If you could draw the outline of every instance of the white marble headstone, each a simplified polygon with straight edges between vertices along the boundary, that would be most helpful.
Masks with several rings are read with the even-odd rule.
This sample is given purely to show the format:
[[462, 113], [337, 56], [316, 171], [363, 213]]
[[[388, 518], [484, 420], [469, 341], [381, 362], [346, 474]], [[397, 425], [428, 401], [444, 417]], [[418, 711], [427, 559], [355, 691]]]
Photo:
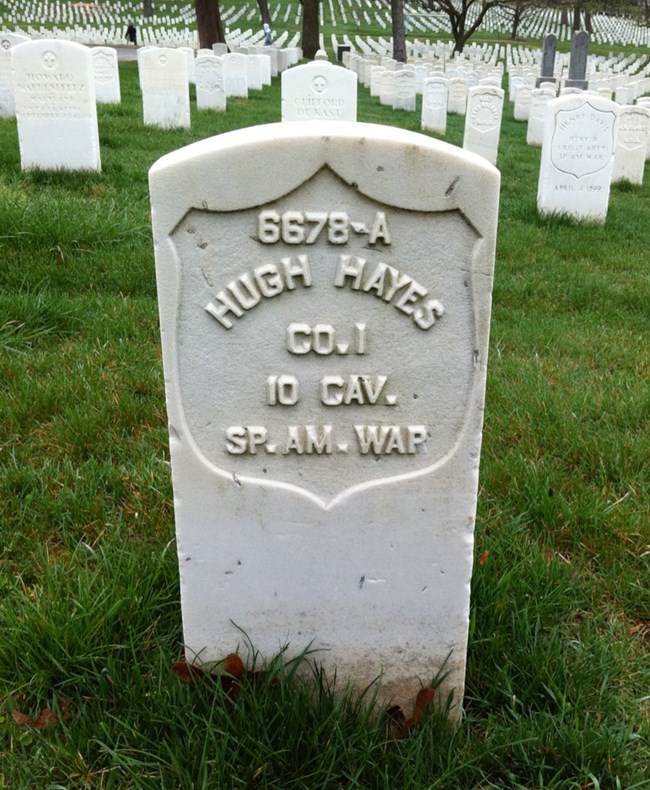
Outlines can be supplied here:
[[187, 57], [184, 52], [176, 49], [151, 47], [141, 51], [138, 57], [143, 105], [143, 114], [144, 124], [166, 128], [190, 128], [190, 111]]
[[533, 89], [528, 85], [522, 83], [516, 90], [513, 112], [514, 119], [520, 121], [527, 121], [529, 117], [531, 103], [532, 91]]
[[380, 74], [380, 95], [379, 93], [380, 104], [392, 107], [395, 94], [395, 75], [396, 73], [394, 69], [387, 68]]
[[99, 103], [120, 104], [121, 97], [117, 53], [115, 49], [110, 47], [95, 47], [90, 50], [91, 54], [94, 80], [96, 101]]
[[224, 87], [222, 59], [213, 55], [199, 55], [194, 63], [197, 109], [209, 109], [220, 111], [226, 111], [226, 96]]
[[11, 51], [13, 47], [31, 40], [26, 36], [6, 31], [0, 31], [0, 117], [5, 117], [9, 118], [15, 116], [15, 104], [12, 71]]
[[328, 120], [341, 121], [356, 121], [357, 113], [357, 74], [341, 66], [331, 64], [326, 61], [320, 60], [294, 67], [281, 73], [282, 121]]
[[399, 71], [395, 72], [395, 89], [392, 106], [394, 110], [402, 110], [414, 112], [416, 109], [417, 94], [416, 89], [416, 78], [414, 70], [408, 69], [404, 69]]
[[443, 135], [446, 133], [448, 95], [447, 94], [447, 80], [443, 77], [432, 77], [424, 80], [422, 105], [421, 128], [427, 130], [433, 131]]
[[604, 222], [607, 214], [612, 169], [618, 122], [619, 108], [617, 104], [602, 97], [583, 93], [562, 96], [549, 102], [545, 122], [537, 200], [538, 212], [543, 215], [552, 214], [565, 214], [580, 220]]
[[468, 101], [464, 132], [463, 148], [486, 158], [491, 164], [495, 165], [497, 160], [504, 99], [505, 92], [499, 87], [488, 85], [481, 85], [469, 89]]
[[526, 141], [528, 145], [535, 146], [541, 146], [543, 141], [545, 119], [548, 102], [557, 97], [554, 86], [547, 87], [545, 83], [539, 88], [532, 89], [529, 109]]
[[249, 56], [239, 53], [227, 53], [222, 56], [224, 83], [227, 98], [228, 97], [248, 98], [247, 60]]
[[626, 181], [639, 185], [643, 183], [646, 154], [650, 132], [650, 108], [639, 105], [626, 105], [620, 108], [618, 130], [612, 175], [612, 182]]
[[454, 77], [449, 80], [448, 85], [448, 112], [464, 116], [466, 112], [468, 93], [469, 87], [468, 83], [464, 78]]
[[90, 50], [85, 46], [71, 42], [46, 39], [19, 44], [12, 49], [12, 57], [17, 124], [22, 168], [49, 170], [101, 170], [101, 164], [96, 106]]
[[252, 127], [214, 137], [163, 157], [149, 171], [180, 570], [184, 636], [188, 659], [212, 663], [245, 646], [244, 634], [267, 659], [285, 645], [294, 656], [309, 644], [329, 674], [363, 689], [381, 674], [383, 699], [410, 707], [418, 690], [444, 666], [449, 673], [439, 691], [443, 699], [453, 690], [456, 717], [462, 700], [469, 617], [469, 600], [499, 189], [499, 172], [479, 157], [419, 134], [389, 127], [343, 122], [327, 125], [316, 121]]

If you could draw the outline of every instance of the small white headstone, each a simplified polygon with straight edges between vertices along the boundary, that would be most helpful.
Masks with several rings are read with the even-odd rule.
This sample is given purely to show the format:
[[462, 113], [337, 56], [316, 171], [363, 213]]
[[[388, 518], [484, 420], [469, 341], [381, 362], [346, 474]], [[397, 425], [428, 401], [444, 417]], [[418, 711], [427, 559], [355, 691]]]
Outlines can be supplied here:
[[224, 85], [227, 97], [248, 98], [247, 61], [247, 55], [236, 53], [228, 53], [222, 56], [224, 81]]
[[467, 111], [465, 123], [463, 148], [482, 156], [494, 165], [497, 160], [501, 123], [505, 91], [499, 87], [487, 85], [481, 85], [469, 89]]
[[456, 718], [462, 701], [469, 618], [469, 602], [499, 185], [499, 172], [481, 158], [423, 135], [385, 126], [341, 122], [327, 126], [314, 122], [251, 127], [217, 136], [161, 158], [149, 172], [180, 568], [184, 637], [188, 659], [215, 663], [244, 643], [242, 632], [267, 659], [288, 644], [287, 658], [310, 646], [329, 674], [362, 690], [381, 674], [383, 698], [410, 708], [417, 692], [443, 667], [450, 673], [437, 691], [443, 700], [453, 690]]
[[30, 39], [26, 36], [21, 35], [4, 31], [0, 31], [0, 117], [5, 117], [7, 118], [15, 116], [15, 104], [12, 71], [11, 52], [12, 48], [20, 44], [28, 42]]
[[392, 106], [394, 110], [402, 110], [414, 112], [416, 108], [416, 99], [417, 95], [416, 88], [416, 78], [414, 70], [404, 69], [399, 71], [395, 72], [395, 89]]
[[221, 59], [213, 55], [201, 55], [196, 58], [195, 65], [196, 99], [198, 109], [209, 109], [220, 111], [226, 111], [226, 97], [223, 79], [223, 68]]
[[620, 108], [619, 121], [612, 177], [612, 183], [624, 181], [639, 185], [643, 183], [644, 168], [650, 130], [650, 108], [639, 105], [626, 105]]
[[372, 65], [370, 70], [371, 74], [370, 91], [370, 97], [379, 97], [381, 90], [381, 76], [384, 70], [384, 66]]
[[17, 45], [12, 51], [16, 112], [22, 168], [50, 170], [101, 170], [98, 129], [91, 56], [88, 48], [77, 43], [45, 39]]
[[144, 124], [166, 128], [190, 128], [190, 109], [187, 58], [184, 52], [176, 49], [151, 47], [139, 52], [140, 77], [142, 94]]
[[395, 75], [396, 73], [394, 69], [386, 68], [380, 76], [380, 93], [379, 97], [381, 105], [392, 107], [395, 93]]
[[96, 100], [99, 103], [121, 103], [121, 98], [117, 53], [115, 49], [110, 47], [93, 47], [91, 51]]
[[535, 146], [541, 146], [543, 141], [545, 117], [548, 103], [557, 96], [554, 87], [547, 88], [544, 84], [540, 88], [532, 90], [529, 112], [526, 141], [528, 145]]
[[449, 80], [448, 87], [448, 112], [458, 114], [462, 116], [466, 115], [466, 110], [469, 86], [465, 79], [456, 77]]
[[446, 133], [447, 113], [447, 106], [448, 102], [447, 91], [447, 79], [440, 77], [433, 77], [425, 80], [423, 90], [421, 128], [439, 133], [443, 135]]
[[527, 121], [529, 117], [532, 93], [532, 88], [528, 85], [521, 83], [516, 90], [513, 114], [514, 120], [523, 121]]
[[566, 214], [580, 220], [588, 220], [602, 223], [606, 220], [619, 110], [618, 104], [596, 95], [583, 94], [562, 96], [549, 102], [545, 123], [537, 201], [539, 214]]
[[322, 120], [356, 121], [357, 113], [357, 74], [341, 66], [331, 64], [323, 60], [319, 60], [300, 66], [296, 66], [281, 73], [282, 105], [282, 121]]
[[253, 53], [246, 55], [247, 59], [246, 63], [247, 67], [247, 84], [249, 90], [262, 90], [264, 83], [261, 59], [259, 55]]

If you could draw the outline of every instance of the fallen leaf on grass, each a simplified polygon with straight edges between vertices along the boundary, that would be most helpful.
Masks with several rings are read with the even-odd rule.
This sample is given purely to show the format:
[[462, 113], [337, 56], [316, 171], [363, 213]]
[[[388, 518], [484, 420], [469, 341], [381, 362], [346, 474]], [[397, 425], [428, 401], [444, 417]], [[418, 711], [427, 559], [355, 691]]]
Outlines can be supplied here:
[[[172, 669], [182, 682], [191, 684], [200, 681], [211, 683], [218, 683], [226, 694], [233, 699], [237, 697], [240, 692], [242, 683], [246, 680], [256, 682], [265, 679], [266, 673], [262, 671], [251, 672], [246, 669], [241, 658], [238, 654], [229, 654], [216, 670], [206, 670], [198, 666], [182, 660], [174, 663]], [[278, 679], [274, 675], [271, 679], [271, 685], [277, 685]]]
[[409, 719], [406, 719], [401, 707], [398, 704], [387, 709], [386, 714], [390, 723], [394, 738], [398, 740], [405, 738], [409, 731], [420, 723], [425, 709], [429, 705], [433, 699], [435, 694], [435, 689], [430, 687], [420, 689], [417, 695], [415, 704], [413, 714]]
[[14, 711], [13, 714], [14, 721], [20, 726], [28, 726], [37, 729], [45, 729], [46, 727], [57, 723], [57, 715], [49, 708], [44, 708], [35, 719], [20, 711]]
[[480, 556], [478, 560], [478, 562], [481, 567], [485, 567], [487, 563], [489, 556], [489, 551], [485, 550]]

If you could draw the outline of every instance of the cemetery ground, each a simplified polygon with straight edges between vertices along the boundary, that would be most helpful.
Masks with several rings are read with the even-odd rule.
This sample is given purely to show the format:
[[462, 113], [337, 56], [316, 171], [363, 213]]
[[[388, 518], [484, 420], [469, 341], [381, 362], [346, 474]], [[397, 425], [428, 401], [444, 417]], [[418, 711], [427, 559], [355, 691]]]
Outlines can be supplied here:
[[[403, 739], [369, 707], [373, 689], [360, 700], [330, 694], [331, 680], [312, 668], [318, 653], [286, 666], [281, 654], [263, 675], [244, 677], [237, 694], [215, 682], [182, 683], [172, 667], [182, 656], [181, 616], [147, 181], [147, 170], [162, 154], [218, 132], [280, 120], [279, 82], [245, 100], [230, 99], [226, 114], [192, 110], [192, 130], [166, 131], [143, 127], [136, 63], [121, 63], [122, 104], [98, 107], [103, 174], [21, 173], [15, 121], [0, 119], [0, 465], [0, 786], [10, 788], [335, 788], [650, 788], [650, 583], [650, 388], [649, 165], [644, 187], [613, 186], [607, 221], [602, 227], [537, 216], [535, 204], [540, 151], [525, 145], [526, 126], [512, 121], [512, 105], [506, 102], [499, 153], [502, 187], [472, 597], [465, 718], [456, 729], [432, 708]], [[420, 113], [392, 112], [359, 88], [359, 120], [419, 128]], [[451, 115], [445, 140], [462, 144], [463, 118]]]

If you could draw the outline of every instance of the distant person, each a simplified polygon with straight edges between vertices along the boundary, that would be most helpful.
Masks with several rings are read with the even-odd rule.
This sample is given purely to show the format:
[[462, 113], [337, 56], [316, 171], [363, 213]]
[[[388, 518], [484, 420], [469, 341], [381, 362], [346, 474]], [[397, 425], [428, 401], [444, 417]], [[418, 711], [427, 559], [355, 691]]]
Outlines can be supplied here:
[[126, 32], [126, 40], [131, 43], [137, 46], [137, 32], [135, 27], [133, 23], [129, 23]]
[[267, 46], [271, 45], [273, 40], [272, 35], [272, 31], [270, 26], [267, 22], [263, 22], [263, 31], [265, 36], [264, 39], [264, 45]]

